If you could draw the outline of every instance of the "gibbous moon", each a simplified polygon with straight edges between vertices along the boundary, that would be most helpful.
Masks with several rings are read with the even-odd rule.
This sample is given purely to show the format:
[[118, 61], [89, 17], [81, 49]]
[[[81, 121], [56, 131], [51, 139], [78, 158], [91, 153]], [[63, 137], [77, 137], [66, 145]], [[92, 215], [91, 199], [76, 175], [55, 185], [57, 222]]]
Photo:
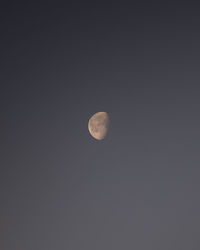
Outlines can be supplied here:
[[96, 112], [89, 120], [88, 125], [88, 129], [90, 133], [95, 139], [100, 140], [104, 139], [107, 133], [109, 125], [109, 117], [107, 113], [105, 112]]

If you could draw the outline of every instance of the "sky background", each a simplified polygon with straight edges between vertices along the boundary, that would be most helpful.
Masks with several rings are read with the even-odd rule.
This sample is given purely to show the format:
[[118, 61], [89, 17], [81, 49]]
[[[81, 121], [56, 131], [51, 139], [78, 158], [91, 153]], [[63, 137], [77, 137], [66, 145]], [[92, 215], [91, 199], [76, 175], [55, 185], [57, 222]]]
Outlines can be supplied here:
[[[1, 6], [0, 14], [1, 44], [0, 104], [1, 108], [0, 127], [0, 249], [5, 250], [132, 250], [199, 250], [200, 206], [199, 194], [200, 188], [200, 83], [200, 28], [199, 6], [191, 1], [184, 2], [154, 1], [136, 1], [130, 4], [116, 1], [65, 1], [45, 4], [10, 2]], [[90, 136], [87, 129], [88, 118], [97, 111], [107, 111], [110, 117], [110, 128], [107, 137], [101, 141], [97, 141]]]

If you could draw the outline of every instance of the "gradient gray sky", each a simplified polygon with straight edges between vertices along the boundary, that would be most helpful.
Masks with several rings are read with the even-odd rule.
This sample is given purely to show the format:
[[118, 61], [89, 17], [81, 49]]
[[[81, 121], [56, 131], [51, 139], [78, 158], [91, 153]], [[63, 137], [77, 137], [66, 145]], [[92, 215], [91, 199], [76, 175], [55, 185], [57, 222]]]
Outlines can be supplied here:
[[[200, 250], [199, 232], [200, 222], [199, 180], [200, 170], [200, 72], [200, 28], [199, 6], [189, 1], [180, 3], [165, 1], [160, 2], [144, 1], [137, 1], [129, 5], [118, 1], [109, 2], [65, 1], [65, 3], [31, 4], [22, 5], [10, 2], [1, 7], [1, 61], [0, 88], [1, 116], [0, 145], [1, 149], [0, 170], [0, 250], [100, 250], [105, 249], [112, 250], [170, 250]], [[107, 111], [110, 117], [110, 130], [105, 140], [96, 141], [88, 134], [87, 125], [89, 117], [97, 111]]]

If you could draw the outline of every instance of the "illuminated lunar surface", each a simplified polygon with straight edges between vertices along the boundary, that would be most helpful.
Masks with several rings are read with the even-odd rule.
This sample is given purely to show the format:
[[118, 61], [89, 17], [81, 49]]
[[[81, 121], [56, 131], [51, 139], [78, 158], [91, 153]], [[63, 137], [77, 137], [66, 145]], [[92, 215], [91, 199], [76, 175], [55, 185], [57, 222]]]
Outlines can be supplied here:
[[90, 133], [95, 139], [100, 140], [104, 139], [108, 131], [109, 123], [109, 117], [107, 113], [105, 112], [96, 112], [89, 120], [88, 125], [88, 129]]

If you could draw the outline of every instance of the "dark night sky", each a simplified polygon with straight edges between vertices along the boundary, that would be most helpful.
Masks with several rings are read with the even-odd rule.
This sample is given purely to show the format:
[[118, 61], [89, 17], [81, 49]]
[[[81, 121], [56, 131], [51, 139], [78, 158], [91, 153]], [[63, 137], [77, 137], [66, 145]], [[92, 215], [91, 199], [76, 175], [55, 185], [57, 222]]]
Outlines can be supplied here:
[[[199, 192], [200, 158], [200, 28], [199, 6], [191, 2], [147, 1], [138, 1], [128, 5], [121, 1], [106, 2], [66, 1], [38, 5], [29, 3], [23, 5], [18, 2], [4, 4], [0, 9], [1, 47], [0, 102], [1, 106], [0, 129], [0, 249], [5, 250], [142, 250], [199, 250], [200, 206]], [[87, 123], [90, 116], [97, 111], [107, 111], [111, 120], [109, 133], [105, 140], [97, 141], [90, 136], [87, 129]]]

